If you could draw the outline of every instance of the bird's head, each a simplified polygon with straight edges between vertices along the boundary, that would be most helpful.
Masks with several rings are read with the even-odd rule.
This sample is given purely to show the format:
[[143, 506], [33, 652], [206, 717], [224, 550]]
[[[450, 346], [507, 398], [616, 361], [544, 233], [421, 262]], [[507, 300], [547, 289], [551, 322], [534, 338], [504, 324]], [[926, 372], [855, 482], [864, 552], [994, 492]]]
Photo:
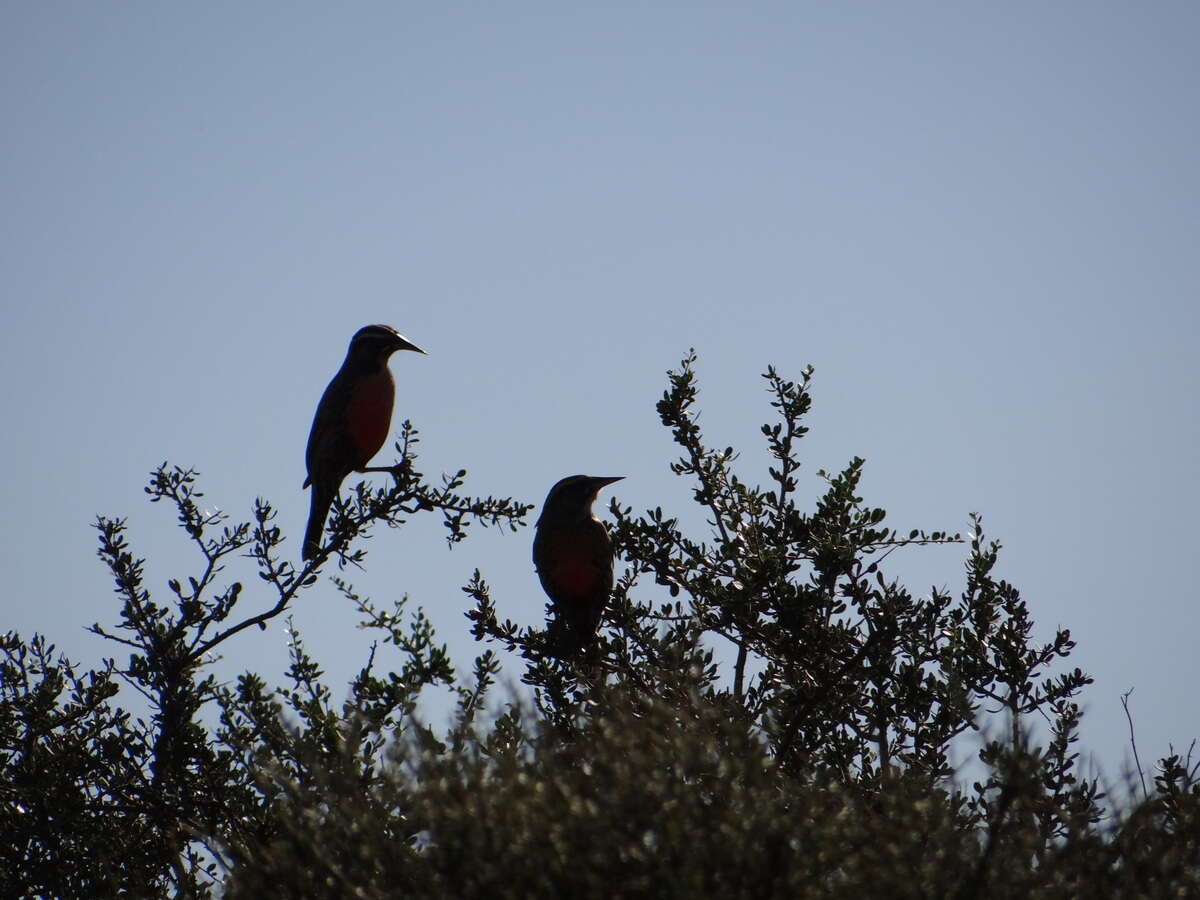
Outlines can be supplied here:
[[361, 360], [384, 364], [392, 353], [401, 350], [409, 350], [424, 354], [423, 350], [412, 343], [390, 326], [376, 324], [365, 326], [355, 333], [349, 345], [348, 355]]
[[566, 519], [588, 516], [600, 489], [624, 478], [624, 476], [604, 477], [573, 475], [562, 479], [553, 486], [547, 496], [539, 522], [547, 517]]

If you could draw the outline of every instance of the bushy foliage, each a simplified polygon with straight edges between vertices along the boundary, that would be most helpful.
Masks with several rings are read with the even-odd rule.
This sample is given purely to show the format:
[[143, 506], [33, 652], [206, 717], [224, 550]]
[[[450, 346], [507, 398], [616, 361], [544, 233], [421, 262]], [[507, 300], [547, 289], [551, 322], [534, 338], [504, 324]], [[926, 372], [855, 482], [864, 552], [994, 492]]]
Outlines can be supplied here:
[[[542, 625], [502, 620], [481, 571], [465, 587], [471, 631], [483, 645], [468, 674], [460, 674], [424, 614], [401, 601], [380, 608], [339, 577], [333, 582], [377, 639], [341, 704], [293, 630], [290, 667], [276, 687], [255, 672], [223, 686], [210, 673], [212, 654], [229, 639], [250, 640], [313, 584], [329, 561], [365, 565], [360, 537], [376, 522], [399, 528], [415, 516], [441, 515], [451, 544], [465, 539], [471, 522], [516, 530], [531, 508], [514, 500], [463, 496], [464, 470], [432, 486], [416, 468], [417, 431], [405, 422], [390, 487], [355, 486], [332, 511], [326, 547], [299, 570], [285, 557], [273, 507], [258, 498], [250, 521], [236, 523], [201, 506], [196, 473], [163, 464], [150, 477], [149, 500], [171, 506], [200, 560], [194, 576], [170, 582], [168, 598], [151, 597], [122, 520], [99, 518], [100, 556], [113, 575], [120, 604], [116, 624], [91, 628], [124, 648], [129, 660], [82, 672], [39, 636], [0, 640], [0, 893], [4, 896], [454, 897], [1067, 897], [1200, 896], [1200, 786], [1191, 757], [1161, 760], [1153, 791], [1130, 809], [1106, 810], [1101, 787], [1078, 772], [1079, 693], [1091, 680], [1066, 662], [1075, 644], [1065, 628], [1039, 643], [1029, 609], [1015, 588], [998, 577], [999, 545], [986, 539], [977, 516], [968, 535], [894, 528], [859, 496], [862, 459], [830, 475], [813, 510], [796, 498], [812, 370], [791, 382], [770, 368], [764, 377], [777, 418], [762, 428], [771, 461], [763, 485], [739, 477], [735, 450], [710, 448], [697, 424], [695, 358], [690, 354], [670, 376], [657, 410], [682, 453], [671, 470], [688, 481], [710, 527], [698, 536], [661, 508], [637, 513], [614, 500], [612, 533], [623, 565], [600, 641], [580, 660], [557, 659]], [[963, 589], [916, 595], [885, 571], [890, 554], [930, 544], [968, 548]], [[457, 699], [452, 722], [437, 729], [421, 721], [418, 701], [432, 688]], [[950, 761], [965, 746], [976, 747], [984, 776], [965, 784]], [[225, 566], [248, 557], [268, 598], [226, 575]], [[528, 693], [514, 697], [495, 687], [503, 663], [519, 668]], [[118, 704], [121, 687], [139, 693], [151, 712], [138, 719]]]

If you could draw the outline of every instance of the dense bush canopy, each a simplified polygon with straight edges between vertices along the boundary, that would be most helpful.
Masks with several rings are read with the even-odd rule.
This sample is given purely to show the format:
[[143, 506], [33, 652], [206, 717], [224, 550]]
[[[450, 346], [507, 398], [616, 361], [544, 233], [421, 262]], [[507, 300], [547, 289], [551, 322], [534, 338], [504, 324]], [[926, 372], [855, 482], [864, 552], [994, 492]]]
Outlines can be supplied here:
[[[1193, 759], [1161, 759], [1152, 785], [1131, 808], [1109, 808], [1100, 786], [1077, 771], [1078, 698], [1091, 679], [1067, 663], [1074, 644], [1066, 628], [1040, 643], [1019, 590], [998, 577], [999, 545], [985, 538], [977, 516], [968, 535], [894, 528], [859, 496], [862, 459], [828, 475], [814, 509], [802, 509], [796, 497], [812, 370], [792, 382], [770, 368], [764, 376], [775, 418], [761, 429], [772, 461], [761, 484], [735, 474], [736, 451], [709, 447], [697, 423], [694, 355], [669, 374], [657, 411], [681, 451], [671, 470], [688, 481], [709, 525], [705, 534], [689, 534], [671, 512], [610, 505], [619, 576], [598, 643], [580, 658], [557, 658], [543, 624], [504, 620], [481, 571], [466, 586], [468, 626], [482, 649], [465, 674], [454, 665], [424, 614], [398, 601], [383, 609], [334, 578], [366, 627], [400, 654], [396, 671], [382, 671], [371, 649], [341, 704], [297, 634], [278, 687], [256, 672], [223, 686], [209, 671], [213, 652], [229, 640], [252, 641], [334, 562], [366, 564], [358, 538], [377, 522], [399, 527], [418, 516], [441, 515], [451, 544], [465, 540], [472, 524], [516, 530], [532, 507], [509, 498], [465, 496], [465, 470], [432, 485], [417, 469], [417, 430], [405, 422], [390, 486], [355, 485], [333, 508], [324, 548], [299, 569], [288, 559], [272, 505], [258, 498], [246, 523], [201, 508], [196, 472], [163, 464], [150, 477], [148, 497], [173, 509], [199, 560], [194, 575], [171, 581], [168, 597], [151, 596], [121, 520], [99, 517], [100, 557], [116, 579], [116, 622], [91, 626], [127, 656], [88, 670], [63, 658], [44, 637], [7, 634], [0, 643], [0, 896], [447, 897], [1200, 897], [1200, 788]], [[924, 543], [967, 554], [961, 589], [917, 595], [886, 573], [888, 556]], [[420, 721], [418, 701], [429, 690], [449, 691], [457, 703], [452, 724], [437, 730]], [[968, 784], [952, 766], [952, 750], [976, 747], [983, 775]], [[520, 670], [526, 693], [512, 697], [494, 686], [503, 663]], [[121, 705], [124, 690], [139, 693], [152, 713], [139, 719]], [[235, 572], [252, 564], [258, 577], [243, 585]]]

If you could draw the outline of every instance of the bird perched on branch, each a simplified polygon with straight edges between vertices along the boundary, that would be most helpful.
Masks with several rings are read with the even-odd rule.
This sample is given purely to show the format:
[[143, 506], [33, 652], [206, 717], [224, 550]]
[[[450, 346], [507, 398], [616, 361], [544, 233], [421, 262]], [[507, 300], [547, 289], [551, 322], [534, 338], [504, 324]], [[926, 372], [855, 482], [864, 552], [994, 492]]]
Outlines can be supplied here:
[[352, 472], [391, 471], [379, 468], [367, 468], [367, 464], [383, 445], [389, 432], [396, 386], [387, 365], [390, 355], [399, 350], [423, 351], [389, 326], [369, 325], [360, 329], [351, 339], [345, 360], [327, 387], [318, 405], [310, 433], [306, 453], [307, 477], [303, 487], [312, 487], [310, 512], [302, 549], [302, 559], [311, 559], [318, 551], [327, 514], [344, 478]]
[[593, 514], [592, 506], [601, 488], [624, 478], [574, 475], [562, 479], [551, 488], [537, 522], [533, 548], [533, 561], [543, 588], [551, 600], [555, 619], [551, 627], [551, 643], [563, 658], [572, 657], [593, 642], [598, 631], [603, 611], [613, 588], [613, 545], [605, 527]]

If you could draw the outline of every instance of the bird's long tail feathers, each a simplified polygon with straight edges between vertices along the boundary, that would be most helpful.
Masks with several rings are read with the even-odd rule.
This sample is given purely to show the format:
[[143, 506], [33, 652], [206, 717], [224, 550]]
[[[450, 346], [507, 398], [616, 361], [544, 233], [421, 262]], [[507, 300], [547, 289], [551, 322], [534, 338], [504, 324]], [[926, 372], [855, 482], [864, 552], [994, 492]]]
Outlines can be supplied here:
[[305, 534], [302, 550], [302, 559], [309, 560], [315, 555], [320, 547], [327, 515], [336, 493], [336, 489], [318, 482], [314, 481], [311, 488], [311, 497], [310, 512]]

